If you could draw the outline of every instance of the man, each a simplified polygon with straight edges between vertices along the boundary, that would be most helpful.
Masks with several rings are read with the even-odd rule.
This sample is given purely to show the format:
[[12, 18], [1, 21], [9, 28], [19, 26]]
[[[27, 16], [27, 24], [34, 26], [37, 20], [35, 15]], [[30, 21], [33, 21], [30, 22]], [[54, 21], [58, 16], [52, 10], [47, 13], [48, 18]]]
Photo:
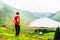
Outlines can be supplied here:
[[16, 15], [14, 17], [14, 21], [16, 32], [16, 36], [19, 36], [20, 28], [20, 19], [19, 12], [16, 12]]

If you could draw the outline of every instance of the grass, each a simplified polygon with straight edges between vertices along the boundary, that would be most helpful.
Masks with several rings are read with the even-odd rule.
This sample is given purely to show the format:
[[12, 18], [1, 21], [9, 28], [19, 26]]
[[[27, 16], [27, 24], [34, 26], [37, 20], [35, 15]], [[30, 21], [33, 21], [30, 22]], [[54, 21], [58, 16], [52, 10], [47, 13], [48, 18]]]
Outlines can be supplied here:
[[40, 35], [36, 33], [37, 34], [35, 34], [23, 32], [21, 32], [19, 36], [16, 37], [15, 34], [16, 33], [6, 28], [2, 27], [0, 27], [0, 40], [47, 40], [48, 38], [52, 38], [53, 40], [54, 32], [44, 33], [46, 34]]

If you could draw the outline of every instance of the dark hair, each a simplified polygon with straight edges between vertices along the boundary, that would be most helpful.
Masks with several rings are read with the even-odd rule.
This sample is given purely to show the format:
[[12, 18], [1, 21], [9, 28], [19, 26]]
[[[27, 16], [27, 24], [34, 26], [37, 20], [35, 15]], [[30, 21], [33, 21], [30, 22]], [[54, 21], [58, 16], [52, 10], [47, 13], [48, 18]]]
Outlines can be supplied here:
[[19, 12], [16, 12], [16, 15], [19, 15]]

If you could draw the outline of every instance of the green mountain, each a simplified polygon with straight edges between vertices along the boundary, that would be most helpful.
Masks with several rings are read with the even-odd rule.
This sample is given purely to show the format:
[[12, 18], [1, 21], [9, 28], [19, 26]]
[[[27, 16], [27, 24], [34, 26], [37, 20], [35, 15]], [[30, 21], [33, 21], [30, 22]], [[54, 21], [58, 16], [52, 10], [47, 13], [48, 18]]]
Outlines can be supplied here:
[[12, 24], [13, 24], [12, 18], [16, 11], [14, 8], [10, 7], [1, 1], [0, 2], [0, 25], [3, 25], [1, 26], [6, 27], [10, 29], [12, 28]]
[[8, 5], [7, 5], [1, 1], [0, 2], [0, 25], [1, 25], [8, 28], [8, 29], [13, 30], [14, 30], [13, 18], [15, 14], [17, 11], [20, 12], [21, 23], [21, 27], [22, 31], [24, 27], [24, 29], [28, 28], [28, 26], [29, 22], [39, 17], [35, 16], [30, 12], [19, 10]]
[[53, 17], [51, 18], [53, 19], [60, 22], [60, 11], [56, 12], [56, 15]]

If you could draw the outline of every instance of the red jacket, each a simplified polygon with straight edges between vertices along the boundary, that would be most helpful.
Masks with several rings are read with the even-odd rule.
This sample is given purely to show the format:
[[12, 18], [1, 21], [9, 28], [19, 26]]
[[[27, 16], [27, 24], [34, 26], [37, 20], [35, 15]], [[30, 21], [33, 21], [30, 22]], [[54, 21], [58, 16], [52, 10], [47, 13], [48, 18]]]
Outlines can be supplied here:
[[14, 23], [17, 25], [21, 24], [20, 23], [20, 17], [21, 16], [18, 15], [14, 16]]

